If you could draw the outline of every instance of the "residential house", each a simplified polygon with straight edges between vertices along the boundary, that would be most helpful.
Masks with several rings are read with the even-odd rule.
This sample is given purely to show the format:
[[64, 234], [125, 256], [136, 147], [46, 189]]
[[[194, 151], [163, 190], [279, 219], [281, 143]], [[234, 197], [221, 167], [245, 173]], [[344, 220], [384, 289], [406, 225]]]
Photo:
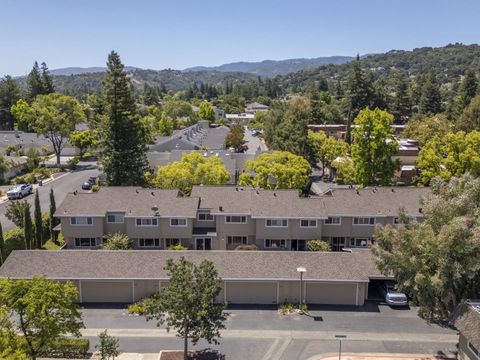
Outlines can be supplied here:
[[456, 327], [460, 334], [458, 348], [458, 360], [480, 360], [480, 300], [468, 300], [458, 305], [453, 314], [451, 322]]
[[[0, 131], [0, 152], [9, 155], [15, 155], [13, 154], [7, 153], [7, 149], [13, 148], [15, 152], [16, 150], [26, 155], [29, 150], [33, 149], [43, 155], [54, 153], [53, 145], [49, 139], [42, 135], [38, 135], [35, 133], [29, 133], [16, 130], [10, 131]], [[61, 153], [62, 156], [77, 156], [78, 150], [67, 141]]]
[[258, 112], [265, 112], [269, 110], [269, 108], [267, 105], [261, 104], [257, 102], [255, 102], [246, 105], [245, 112], [248, 114], [255, 114]]
[[136, 249], [166, 249], [172, 245], [181, 244], [195, 250], [233, 250], [240, 245], [256, 245], [259, 249], [305, 251], [309, 240], [322, 239], [328, 242], [336, 252], [346, 248], [366, 248], [372, 243], [375, 225], [397, 225], [399, 209], [403, 208], [407, 215], [413, 219], [423, 218], [421, 199], [429, 190], [425, 188], [398, 187], [355, 189], [336, 189], [323, 196], [311, 197], [299, 197], [297, 190], [267, 190], [230, 186], [193, 186], [191, 196], [182, 196], [175, 190], [143, 189], [131, 187], [102, 187], [98, 193], [72, 193], [67, 195], [55, 214], [61, 221], [60, 227], [68, 249], [81, 248], [93, 249], [101, 247], [106, 236], [118, 232], [126, 233], [132, 240]]

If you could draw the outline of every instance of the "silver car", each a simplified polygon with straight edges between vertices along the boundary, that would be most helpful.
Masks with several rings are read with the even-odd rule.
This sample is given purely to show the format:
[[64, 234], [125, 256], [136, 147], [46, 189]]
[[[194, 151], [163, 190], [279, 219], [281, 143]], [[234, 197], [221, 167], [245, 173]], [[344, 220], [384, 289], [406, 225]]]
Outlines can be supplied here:
[[382, 292], [384, 296], [386, 303], [392, 306], [408, 306], [408, 301], [407, 296], [403, 293], [395, 291], [395, 289], [394, 284], [390, 283], [383, 283], [381, 287]]

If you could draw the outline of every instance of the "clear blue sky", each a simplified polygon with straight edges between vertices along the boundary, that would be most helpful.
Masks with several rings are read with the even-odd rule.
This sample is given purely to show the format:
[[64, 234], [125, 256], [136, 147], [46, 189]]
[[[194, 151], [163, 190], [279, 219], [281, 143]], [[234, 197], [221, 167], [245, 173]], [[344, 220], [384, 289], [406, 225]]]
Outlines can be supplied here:
[[24, 75], [30, 70], [34, 60], [45, 61], [51, 69], [72, 66], [104, 66], [108, 52], [113, 49], [119, 52], [125, 64], [144, 68], [161, 69], [169, 67], [178, 69], [198, 65], [214, 65], [243, 60], [248, 61], [336, 55], [350, 55], [382, 52], [394, 49], [410, 49], [423, 46], [440, 46], [455, 42], [470, 44], [480, 40], [480, 26], [478, 22], [480, 0], [263, 0], [176, 0], [172, 1], [134, 0], [0, 0], [0, 74]]

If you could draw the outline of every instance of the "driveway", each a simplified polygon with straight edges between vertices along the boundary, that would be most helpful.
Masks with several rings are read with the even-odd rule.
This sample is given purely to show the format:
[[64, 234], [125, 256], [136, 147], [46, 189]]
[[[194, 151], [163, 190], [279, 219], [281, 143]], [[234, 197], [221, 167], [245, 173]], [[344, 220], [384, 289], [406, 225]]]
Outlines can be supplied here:
[[[64, 199], [67, 193], [77, 190], [81, 191], [81, 185], [91, 176], [97, 176], [99, 172], [94, 163], [81, 163], [82, 166], [76, 171], [66, 174], [51, 182], [42, 186], [35, 186], [34, 189], [38, 188], [41, 208], [43, 212], [48, 212], [50, 203], [49, 198], [50, 189], [53, 187], [57, 206], [57, 208]], [[0, 204], [0, 221], [5, 231], [15, 227], [16, 226], [5, 217], [5, 213], [10, 201], [8, 200]], [[31, 205], [33, 210], [34, 195], [30, 195], [23, 200], [27, 200]]]
[[[348, 336], [342, 343], [343, 350], [347, 352], [408, 353], [434, 354], [438, 352], [449, 353], [453, 352], [458, 338], [454, 331], [435, 325], [429, 325], [416, 315], [417, 309], [411, 308], [403, 310], [372, 302], [368, 302], [364, 307], [335, 306], [323, 306], [310, 311], [310, 316], [300, 315], [280, 316], [276, 310], [268, 309], [261, 310], [241, 308], [229, 309], [230, 316], [222, 333], [221, 345], [216, 346], [201, 342], [194, 348], [201, 349], [210, 347], [226, 355], [226, 359], [307, 359], [319, 354], [337, 352], [339, 343], [334, 336], [339, 334]], [[83, 310], [83, 316], [86, 327], [83, 334], [90, 338], [92, 348], [96, 342], [96, 335], [105, 328], [109, 329], [109, 333], [119, 337], [122, 350], [128, 352], [136, 352], [153, 353], [163, 349], [181, 349], [182, 340], [167, 332], [163, 327], [157, 328], [154, 322], [146, 322], [143, 317], [129, 316], [124, 309], [102, 309], [88, 308]]]
[[268, 150], [261, 138], [257, 136], [253, 136], [252, 131], [247, 128], [249, 127], [245, 126], [245, 130], [244, 139], [248, 148], [246, 152], [250, 154], [255, 154], [259, 146], [261, 150], [264, 151]]

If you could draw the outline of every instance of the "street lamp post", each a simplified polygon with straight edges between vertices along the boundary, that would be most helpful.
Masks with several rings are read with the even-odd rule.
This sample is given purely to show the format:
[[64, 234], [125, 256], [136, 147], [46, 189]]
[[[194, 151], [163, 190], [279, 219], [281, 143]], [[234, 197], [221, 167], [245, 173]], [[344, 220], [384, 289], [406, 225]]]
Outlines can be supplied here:
[[335, 338], [339, 340], [339, 360], [341, 360], [342, 343], [342, 339], [346, 339], [346, 335], [335, 335]]
[[303, 273], [307, 272], [305, 267], [298, 267], [296, 271], [300, 273], [300, 302], [299, 300], [300, 306], [300, 311], [302, 307], [302, 306], [304, 302], [303, 293]]

